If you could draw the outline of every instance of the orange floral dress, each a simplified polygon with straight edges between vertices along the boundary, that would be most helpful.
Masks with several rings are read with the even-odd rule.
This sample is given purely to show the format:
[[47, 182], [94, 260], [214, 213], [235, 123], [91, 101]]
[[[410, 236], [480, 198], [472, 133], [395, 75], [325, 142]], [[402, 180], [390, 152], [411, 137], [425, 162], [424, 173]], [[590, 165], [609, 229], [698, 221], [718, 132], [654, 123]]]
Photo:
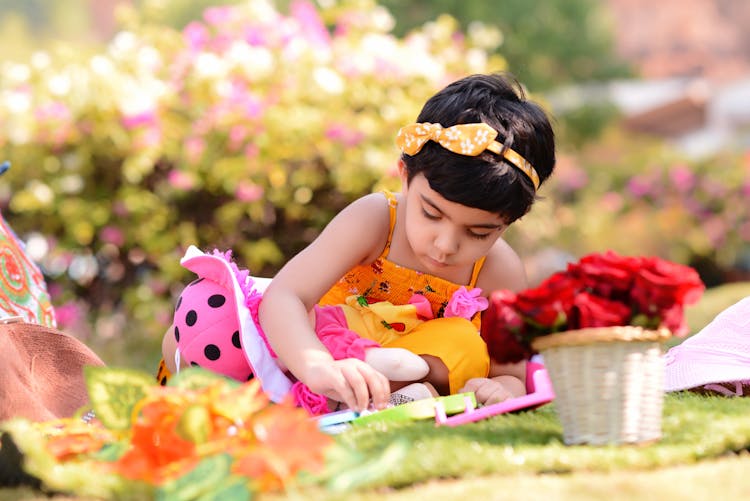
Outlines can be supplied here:
[[486, 377], [489, 370], [489, 358], [485, 344], [479, 335], [481, 313], [477, 313], [470, 322], [461, 318], [442, 318], [450, 297], [463, 285], [468, 289], [474, 288], [479, 273], [484, 263], [484, 256], [474, 264], [469, 284], [456, 284], [447, 280], [398, 265], [388, 259], [396, 218], [397, 199], [391, 192], [383, 192], [388, 202], [390, 217], [390, 230], [384, 250], [378, 258], [369, 265], [358, 265], [340, 279], [320, 300], [319, 305], [344, 305], [350, 295], [364, 296], [368, 302], [387, 301], [397, 305], [405, 305], [414, 294], [420, 294], [429, 300], [435, 318], [424, 323], [394, 341], [383, 344], [384, 347], [401, 347], [420, 355], [432, 355], [442, 360], [449, 370], [450, 392], [455, 393], [462, 388], [467, 380], [476, 377]]

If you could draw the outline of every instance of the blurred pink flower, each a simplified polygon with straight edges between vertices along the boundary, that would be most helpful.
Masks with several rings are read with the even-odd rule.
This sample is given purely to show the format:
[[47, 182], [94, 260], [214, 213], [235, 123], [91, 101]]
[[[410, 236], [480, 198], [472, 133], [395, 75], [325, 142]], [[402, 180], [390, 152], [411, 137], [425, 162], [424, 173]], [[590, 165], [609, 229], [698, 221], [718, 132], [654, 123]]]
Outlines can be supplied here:
[[67, 105], [58, 101], [55, 101], [38, 107], [35, 112], [37, 120], [42, 121], [55, 120], [68, 122], [71, 118], [71, 113]]
[[264, 194], [264, 189], [260, 186], [254, 183], [247, 181], [240, 181], [235, 190], [235, 198], [240, 201], [245, 202], [253, 202], [262, 198]]
[[695, 176], [689, 168], [683, 165], [679, 165], [671, 169], [669, 173], [669, 177], [673, 187], [677, 189], [680, 192], [686, 192], [692, 189], [695, 184]]
[[247, 128], [243, 125], [239, 124], [231, 127], [229, 133], [229, 138], [228, 149], [231, 151], [237, 151], [242, 145], [247, 137]]
[[589, 181], [586, 171], [576, 166], [571, 166], [566, 170], [561, 172], [556, 183], [566, 192], [575, 192], [585, 187]]
[[135, 147], [141, 149], [149, 149], [158, 146], [162, 140], [162, 132], [160, 128], [155, 125], [144, 130], [139, 134], [134, 142]]
[[202, 157], [206, 147], [205, 139], [198, 137], [192, 137], [186, 140], [185, 149], [187, 156], [187, 158], [190, 163], [197, 163]]
[[623, 198], [621, 194], [617, 192], [608, 192], [603, 194], [600, 200], [600, 204], [603, 210], [610, 212], [616, 212], [623, 208]]
[[250, 26], [245, 29], [245, 33], [244, 38], [247, 43], [252, 46], [260, 46], [267, 45], [267, 38], [264, 32], [260, 27], [256, 26]]
[[207, 23], [214, 26], [220, 26], [229, 23], [232, 19], [234, 11], [233, 7], [229, 6], [219, 6], [215, 7], [209, 7], [204, 11], [203, 16]]
[[168, 183], [178, 190], [187, 191], [194, 187], [195, 183], [192, 177], [188, 174], [178, 170], [174, 169], [169, 172], [168, 177]]
[[650, 179], [648, 179], [644, 176], [633, 176], [628, 182], [626, 186], [627, 191], [632, 195], [636, 197], [644, 197], [651, 194], [653, 190], [653, 181]]
[[291, 16], [297, 20], [301, 27], [302, 32], [311, 45], [318, 48], [328, 48], [331, 42], [329, 33], [322, 21], [313, 3], [306, 0], [294, 0], [290, 8]]
[[341, 143], [348, 147], [352, 147], [357, 145], [365, 138], [363, 133], [343, 124], [333, 123], [327, 128], [325, 133], [327, 138]]
[[55, 314], [58, 326], [58, 328], [63, 329], [73, 326], [79, 323], [83, 317], [83, 313], [81, 307], [73, 301], [68, 302], [55, 307]]
[[255, 158], [259, 155], [260, 151], [257, 145], [255, 144], [248, 144], [245, 148], [244, 153], [245, 157], [249, 159]]
[[183, 30], [183, 36], [191, 50], [197, 51], [203, 49], [210, 39], [210, 35], [206, 27], [200, 23], [196, 22], [190, 22]]
[[147, 110], [139, 113], [128, 115], [123, 115], [121, 120], [125, 128], [132, 129], [143, 126], [152, 126], [157, 124], [158, 118], [154, 110]]
[[119, 228], [115, 226], [110, 225], [102, 228], [100, 231], [99, 237], [103, 242], [112, 244], [120, 248], [125, 242], [124, 232]]

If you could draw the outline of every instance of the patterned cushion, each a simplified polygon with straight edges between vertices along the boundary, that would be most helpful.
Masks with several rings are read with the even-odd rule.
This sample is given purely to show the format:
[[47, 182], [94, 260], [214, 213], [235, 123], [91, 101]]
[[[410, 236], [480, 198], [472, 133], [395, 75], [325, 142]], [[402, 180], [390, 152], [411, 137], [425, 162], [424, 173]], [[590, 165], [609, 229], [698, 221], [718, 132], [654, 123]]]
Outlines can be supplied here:
[[24, 250], [24, 245], [16, 235], [0, 214], [0, 319], [16, 316], [21, 316], [26, 322], [38, 324], [52, 328], [56, 327], [55, 315], [43, 276], [41, 272]]

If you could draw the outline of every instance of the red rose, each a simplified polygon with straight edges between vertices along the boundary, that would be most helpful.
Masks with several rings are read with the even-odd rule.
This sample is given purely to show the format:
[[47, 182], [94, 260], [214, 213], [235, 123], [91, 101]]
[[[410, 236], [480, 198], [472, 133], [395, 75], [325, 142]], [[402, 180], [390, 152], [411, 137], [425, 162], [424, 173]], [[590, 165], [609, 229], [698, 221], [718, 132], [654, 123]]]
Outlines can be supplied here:
[[509, 291], [495, 291], [490, 295], [488, 308], [483, 314], [480, 333], [488, 348], [488, 352], [491, 358], [500, 363], [515, 363], [529, 358], [533, 354], [527, 342], [523, 341], [524, 325], [523, 321], [514, 308], [516, 295]]
[[575, 297], [572, 310], [571, 318], [568, 327], [572, 329], [594, 327], [606, 327], [622, 325], [627, 325], [631, 316], [631, 308], [623, 303], [596, 296], [585, 292], [582, 292]]
[[660, 315], [675, 304], [683, 305], [695, 303], [700, 297], [705, 287], [698, 274], [693, 268], [664, 260], [657, 257], [643, 258], [641, 268], [635, 278], [633, 289], [631, 294], [640, 312], [649, 316]]
[[660, 316], [661, 320], [660, 327], [663, 327], [669, 330], [674, 336], [683, 337], [688, 334], [689, 330], [684, 314], [684, 307], [680, 304], [676, 304], [671, 307], [663, 311]]
[[621, 256], [610, 250], [602, 254], [592, 254], [582, 257], [579, 262], [568, 264], [568, 272], [581, 280], [584, 286], [601, 297], [622, 299], [631, 288], [636, 274], [641, 264], [641, 259], [633, 257]]
[[565, 322], [570, 312], [575, 295], [582, 289], [582, 283], [578, 279], [562, 272], [558, 272], [552, 275], [537, 287], [522, 292], [517, 295], [515, 305], [517, 310], [521, 315], [541, 328], [552, 330]]

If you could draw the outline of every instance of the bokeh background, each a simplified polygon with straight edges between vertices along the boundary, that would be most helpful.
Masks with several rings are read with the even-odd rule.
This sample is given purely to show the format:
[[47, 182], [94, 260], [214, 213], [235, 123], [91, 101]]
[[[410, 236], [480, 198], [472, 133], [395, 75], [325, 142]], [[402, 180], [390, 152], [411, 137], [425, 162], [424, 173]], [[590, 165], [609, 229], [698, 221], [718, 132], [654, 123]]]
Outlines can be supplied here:
[[424, 100], [453, 79], [477, 72], [510, 71], [554, 118], [559, 147], [558, 169], [531, 212], [511, 228], [507, 237], [523, 258], [533, 284], [585, 253], [610, 249], [627, 254], [653, 254], [695, 267], [710, 288], [750, 280], [750, 30], [750, 2], [739, 0], [380, 0], [243, 0], [0, 0], [0, 160], [11, 160], [12, 168], [0, 178], [0, 210], [46, 275], [60, 328], [87, 342], [108, 364], [154, 369], [159, 357], [159, 344], [178, 294], [191, 277], [178, 263], [187, 245], [234, 250], [236, 260], [258, 275], [272, 276], [285, 260], [314, 239], [332, 215], [356, 197], [384, 187], [397, 189], [395, 131], [415, 118]]

